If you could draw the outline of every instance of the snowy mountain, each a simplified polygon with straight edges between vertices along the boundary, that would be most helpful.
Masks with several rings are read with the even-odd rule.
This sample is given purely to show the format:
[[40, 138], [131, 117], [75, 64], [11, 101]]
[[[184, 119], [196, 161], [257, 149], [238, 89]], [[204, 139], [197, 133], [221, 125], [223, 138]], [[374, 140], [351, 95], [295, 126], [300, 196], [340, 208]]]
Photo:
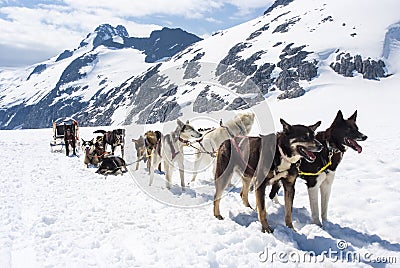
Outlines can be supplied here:
[[152, 66], [154, 62], [164, 60], [172, 56], [184, 48], [202, 39], [180, 29], [173, 29], [165, 28], [154, 31], [146, 38], [129, 37], [125, 27], [119, 25], [115, 28], [107, 24], [98, 26], [93, 33], [88, 34], [86, 38], [80, 42], [79, 47], [73, 50], [66, 50], [59, 55], [37, 65], [22, 69], [0, 70], [0, 116], [1, 128], [7, 129], [20, 128], [35, 128], [48, 127], [54, 119], [85, 111], [96, 101], [102, 101], [115, 95], [115, 88], [123, 84], [126, 80], [143, 72]]
[[[267, 10], [263, 16], [229, 29], [216, 33], [211, 37], [195, 44], [174, 56], [170, 61], [163, 63], [153, 75], [163, 77], [163, 80], [154, 79], [155, 83], [148, 81], [145, 86], [137, 90], [126, 85], [124, 96], [129, 95], [133, 105], [125, 123], [128, 124], [133, 122], [146, 123], [162, 122], [177, 118], [182, 112], [182, 108], [191, 105], [194, 112], [208, 112], [218, 110], [232, 110], [245, 108], [261, 101], [265, 98], [289, 99], [303, 96], [317, 85], [324, 70], [337, 75], [337, 81], [355, 79], [360, 82], [366, 80], [372, 83], [380, 83], [392, 75], [398, 77], [399, 63], [399, 15], [395, 12], [400, 6], [398, 1], [367, 1], [324, 1], [302, 0], [291, 1], [287, 0], [279, 0]], [[151, 92], [156, 95], [144, 102], [140, 98], [140, 105], [136, 105], [137, 99], [143, 95], [143, 91], [149, 92], [149, 88], [156, 88]]]
[[[0, 118], [2, 129], [48, 127], [51, 121], [60, 116], [75, 116], [83, 126], [162, 122], [172, 120], [180, 116], [185, 107], [199, 113], [222, 110], [234, 110], [247, 108], [266, 99], [282, 100], [300, 97], [312, 90], [321, 82], [321, 74], [325, 71], [337, 75], [337, 81], [356, 79], [362, 86], [366, 80], [370, 83], [381, 83], [390, 76], [398, 77], [400, 50], [399, 16], [395, 11], [400, 7], [398, 1], [357, 1], [278, 0], [260, 17], [232, 28], [218, 32], [206, 39], [192, 44], [167, 61], [163, 61], [165, 53], [158, 54], [160, 50], [175, 51], [179, 46], [162, 38], [175, 35], [164, 31], [154, 32], [148, 39], [126, 38], [126, 31], [118, 27], [114, 29], [104, 26], [98, 28], [99, 33], [87, 37], [76, 51], [66, 51], [58, 56], [57, 64], [43, 63], [18, 73], [1, 71], [1, 103]], [[125, 48], [133, 46], [139, 50]]]

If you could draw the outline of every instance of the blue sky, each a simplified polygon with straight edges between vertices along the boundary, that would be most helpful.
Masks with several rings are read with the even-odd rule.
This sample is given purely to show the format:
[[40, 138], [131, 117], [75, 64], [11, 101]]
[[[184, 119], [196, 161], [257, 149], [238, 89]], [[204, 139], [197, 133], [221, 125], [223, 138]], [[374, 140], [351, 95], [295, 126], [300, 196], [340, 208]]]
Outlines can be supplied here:
[[175, 0], [171, 1], [163, 0], [115, 0], [111, 1], [97, 0], [30, 0], [26, 1], [12, 0], [0, 0], [0, 29], [2, 29], [0, 40], [0, 67], [14, 67], [25, 66], [40, 62], [56, 55], [66, 49], [74, 49], [87, 34], [94, 31], [97, 26], [104, 23], [108, 23], [114, 26], [120, 24], [125, 26], [131, 36], [148, 36], [150, 32], [163, 26], [174, 28], [178, 27], [205, 38], [218, 30], [225, 29], [260, 16], [275, 1], [271, 0]]

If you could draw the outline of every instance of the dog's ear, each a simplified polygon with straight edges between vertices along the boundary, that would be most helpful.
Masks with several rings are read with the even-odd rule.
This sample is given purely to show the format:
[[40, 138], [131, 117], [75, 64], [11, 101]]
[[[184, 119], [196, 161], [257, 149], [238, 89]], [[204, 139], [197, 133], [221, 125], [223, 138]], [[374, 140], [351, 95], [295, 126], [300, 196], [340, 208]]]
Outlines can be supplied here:
[[181, 120], [177, 119], [177, 123], [179, 127], [183, 127], [185, 125]]
[[355, 122], [357, 117], [357, 109], [353, 114], [353, 115], [348, 118], [348, 120], [351, 120]]
[[343, 115], [341, 110], [339, 110], [334, 120], [333, 125], [344, 121]]
[[286, 122], [282, 119], [280, 119], [281, 125], [282, 123], [284, 133], [286, 133], [290, 132], [291, 128], [291, 125]]
[[186, 120], [186, 124], [189, 124], [189, 120]]
[[308, 127], [311, 129], [313, 129], [311, 130], [315, 132], [315, 130], [321, 125], [321, 121], [319, 121], [315, 124]]

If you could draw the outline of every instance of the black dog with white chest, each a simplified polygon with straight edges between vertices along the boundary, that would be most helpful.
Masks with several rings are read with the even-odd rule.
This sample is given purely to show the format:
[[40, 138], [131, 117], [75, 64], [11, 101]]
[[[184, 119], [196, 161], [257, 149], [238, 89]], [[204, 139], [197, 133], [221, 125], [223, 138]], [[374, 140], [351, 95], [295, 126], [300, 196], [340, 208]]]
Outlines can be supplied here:
[[104, 175], [116, 175], [124, 173], [128, 171], [125, 160], [121, 157], [112, 155], [106, 155], [108, 156], [104, 157], [97, 171], [95, 172]]

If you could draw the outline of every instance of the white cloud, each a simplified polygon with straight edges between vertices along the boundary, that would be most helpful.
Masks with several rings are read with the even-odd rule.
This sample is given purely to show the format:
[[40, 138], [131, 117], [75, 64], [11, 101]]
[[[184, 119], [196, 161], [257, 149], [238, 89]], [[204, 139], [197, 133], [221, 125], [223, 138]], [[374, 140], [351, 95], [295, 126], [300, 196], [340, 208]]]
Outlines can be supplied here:
[[158, 14], [174, 15], [183, 16], [187, 18], [203, 18], [206, 14], [222, 7], [227, 4], [235, 6], [238, 10], [238, 14], [248, 14], [252, 9], [259, 8], [263, 8], [267, 9], [275, 0], [175, 0], [171, 1], [161, 0], [148, 0], [142, 1], [120, 0], [107, 1], [91, 0], [63, 0], [66, 4], [73, 8], [81, 10], [83, 9], [88, 10], [92, 9], [105, 10], [109, 10], [121, 16], [130, 16], [137, 17]]
[[218, 20], [212, 17], [209, 17], [205, 18], [205, 20], [211, 23], [215, 23], [220, 24], [223, 22], [220, 20]]
[[[162, 28], [157, 25], [146, 25], [135, 23], [133, 19], [154, 16], [158, 17], [158, 21], [170, 21], [170, 25], [177, 24], [172, 22], [174, 18], [196, 19], [200, 24], [204, 20], [222, 26], [228, 19], [239, 21], [242, 14], [247, 15], [252, 9], [263, 7], [267, 8], [272, 0], [176, 0], [172, 1], [160, 0], [147, 0], [143, 1], [119, 0], [108, 1], [96, 0], [62, 0], [52, 1], [32, 0], [30, 4], [33, 8], [22, 7], [22, 2], [16, 6], [11, 5], [20, 1], [0, 0], [0, 3], [7, 3], [8, 7], [0, 7], [0, 26], [1, 31], [0, 45], [4, 47], [8, 46], [26, 50], [33, 49], [42, 51], [38, 54], [48, 53], [49, 57], [56, 55], [65, 49], [74, 49], [84, 37], [101, 24], [108, 23], [114, 26], [120, 24], [126, 27], [130, 36], [148, 36], [152, 30]], [[227, 13], [215, 16], [227, 4], [234, 6], [238, 11], [234, 14], [228, 14], [235, 18], [227, 18]], [[199, 23], [197, 32], [207, 34], [211, 29], [204, 29]], [[35, 5], [35, 1], [43, 3]]]
[[222, 7], [223, 3], [222, 1], [210, 0], [173, 0], [175, 1], [157, 0], [134, 1], [126, 0], [100, 1], [96, 0], [64, 0], [64, 2], [74, 9], [85, 10], [95, 9], [102, 10], [108, 10], [120, 16], [127, 16], [137, 17], [157, 14], [176, 15], [183, 16], [187, 18], [196, 18], [203, 17], [205, 13], [212, 11], [214, 9]]
[[52, 6], [43, 6], [33, 9], [21, 7], [8, 7], [0, 8], [0, 13], [6, 15], [7, 19], [0, 19], [0, 29], [2, 29], [2, 37], [0, 40], [0, 44], [7, 45], [12, 45], [22, 47], [34, 47], [39, 45], [54, 52], [64, 48], [74, 48], [89, 32], [93, 32], [98, 25], [105, 23], [109, 23], [114, 26], [121, 24], [126, 27], [130, 35], [135, 36], [148, 36], [152, 30], [161, 28], [160, 26], [154, 25], [142, 25], [113, 16], [110, 11], [102, 10], [88, 13], [84, 11], [72, 10], [68, 7]]
[[264, 8], [266, 9], [276, 1], [274, 0], [245, 0], [247, 1], [239, 0], [220, 0], [225, 4], [229, 4], [234, 6], [239, 9], [235, 16], [242, 16], [249, 15], [253, 9]]

